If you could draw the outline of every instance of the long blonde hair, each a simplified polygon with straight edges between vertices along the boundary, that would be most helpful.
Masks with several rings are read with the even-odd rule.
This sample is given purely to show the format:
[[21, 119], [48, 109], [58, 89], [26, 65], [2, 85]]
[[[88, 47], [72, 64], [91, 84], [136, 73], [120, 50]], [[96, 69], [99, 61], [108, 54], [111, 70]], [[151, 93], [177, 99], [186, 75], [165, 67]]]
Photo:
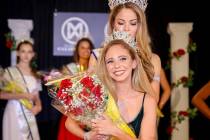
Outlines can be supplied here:
[[154, 68], [151, 62], [152, 53], [150, 44], [151, 40], [149, 35], [147, 25], [145, 13], [135, 4], [131, 2], [127, 2], [129, 3], [122, 4], [115, 7], [112, 10], [109, 16], [109, 33], [112, 33], [114, 26], [115, 19], [119, 12], [124, 8], [132, 10], [135, 13], [137, 17], [138, 25], [136, 37], [136, 40], [139, 51], [138, 55], [141, 58], [142, 64], [150, 82], [153, 80], [154, 74]]
[[151, 94], [151, 96], [155, 97], [155, 95], [153, 91], [150, 83], [142, 65], [141, 59], [139, 57], [135, 49], [132, 48], [126, 43], [122, 40], [114, 40], [110, 42], [104, 47], [99, 59], [97, 66], [97, 74], [101, 80], [113, 95], [116, 100], [116, 93], [115, 95], [116, 89], [114, 82], [111, 77], [110, 77], [106, 67], [105, 59], [107, 51], [112, 47], [115, 45], [120, 45], [129, 52], [130, 56], [131, 56], [132, 60], [136, 60], [137, 64], [136, 68], [132, 71], [132, 79], [131, 77], [132, 83], [132, 88], [137, 91], [145, 92], [149, 94]]

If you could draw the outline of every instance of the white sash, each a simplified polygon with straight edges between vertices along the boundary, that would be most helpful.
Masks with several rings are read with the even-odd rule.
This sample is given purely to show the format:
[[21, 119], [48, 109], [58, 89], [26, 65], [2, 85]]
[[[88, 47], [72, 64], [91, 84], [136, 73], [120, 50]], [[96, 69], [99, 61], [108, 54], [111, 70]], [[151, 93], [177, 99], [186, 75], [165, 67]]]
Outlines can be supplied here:
[[[26, 109], [19, 101], [19, 105], [18, 102], [16, 106], [15, 105], [16, 111], [16, 112], [18, 119], [19, 129], [21, 134], [23, 138], [23, 140], [35, 140], [39, 139], [39, 136], [34, 136], [33, 133], [34, 128], [36, 132], [37, 126], [36, 122], [35, 117], [30, 110]], [[16, 67], [10, 67], [6, 69], [6, 72], [10, 78], [10, 79], [15, 81], [21, 85], [23, 85], [22, 89], [24, 89], [24, 92], [29, 93], [29, 91], [26, 84], [25, 80], [20, 70]]]

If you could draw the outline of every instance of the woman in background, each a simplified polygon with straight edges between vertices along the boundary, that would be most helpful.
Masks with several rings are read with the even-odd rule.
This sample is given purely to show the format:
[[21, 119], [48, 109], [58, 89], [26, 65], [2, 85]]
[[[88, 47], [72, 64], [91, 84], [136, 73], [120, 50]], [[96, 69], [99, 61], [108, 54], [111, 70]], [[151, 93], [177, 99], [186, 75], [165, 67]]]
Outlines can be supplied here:
[[[5, 69], [4, 78], [8, 80], [12, 80], [13, 81], [22, 87], [23, 91], [23, 93], [16, 93], [16, 90], [12, 93], [8, 93], [3, 91], [0, 94], [0, 98], [3, 99], [7, 99], [8, 101], [4, 112], [3, 121], [3, 140], [38, 140], [40, 139], [37, 126], [35, 115], [36, 115], [40, 112], [42, 108], [41, 103], [39, 96], [39, 92], [41, 89], [41, 84], [39, 79], [34, 68], [32, 66], [32, 62], [35, 55], [33, 48], [33, 44], [29, 41], [25, 40], [20, 42], [17, 46], [17, 65], [13, 67], [9, 67]], [[23, 105], [20, 101], [20, 99], [26, 99], [32, 104], [32, 108], [28, 108], [28, 106]]]
[[209, 107], [207, 103], [206, 102], [206, 101], [210, 96], [210, 81], [208, 82], [193, 96], [192, 100], [192, 104], [197, 107], [200, 112], [208, 119], [210, 120], [210, 105]]
[[[63, 67], [61, 72], [65, 75], [65, 74], [72, 75], [80, 72], [84, 72], [88, 67], [90, 55], [92, 50], [93, 50], [94, 46], [92, 42], [89, 38], [81, 38], [77, 43], [75, 47], [74, 56], [74, 62], [72, 63], [70, 63], [64, 66]], [[62, 117], [61, 117], [59, 130], [58, 135], [58, 140], [81, 140], [81, 139], [67, 130], [65, 126], [65, 122], [67, 118], [64, 114]]]

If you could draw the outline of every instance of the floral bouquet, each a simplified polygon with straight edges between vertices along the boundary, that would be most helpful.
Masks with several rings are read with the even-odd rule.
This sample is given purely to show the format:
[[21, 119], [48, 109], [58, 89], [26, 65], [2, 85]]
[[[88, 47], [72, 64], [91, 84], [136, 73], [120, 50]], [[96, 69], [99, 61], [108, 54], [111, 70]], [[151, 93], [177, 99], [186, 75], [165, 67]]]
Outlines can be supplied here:
[[[133, 137], [135, 137], [134, 133], [124, 121], [121, 117], [120, 113], [114, 100], [112, 96], [106, 88], [101, 82], [95, 74], [89, 75], [84, 74], [86, 73], [80, 73], [78, 74], [73, 76], [69, 76], [65, 78], [60, 78], [52, 80], [45, 84], [48, 86], [49, 95], [53, 98], [52, 105], [54, 107], [64, 114], [68, 116], [70, 116], [79, 122], [86, 125], [91, 128], [90, 124], [91, 120], [99, 117], [104, 113], [121, 129]], [[110, 139], [114, 140], [114, 138]]]
[[[106, 108], [105, 106], [108, 98], [108, 95], [106, 89], [97, 77], [96, 75], [87, 76], [87, 75], [82, 74], [66, 79], [61, 80], [63, 81], [58, 81], [54, 82], [55, 86], [51, 86], [48, 90], [50, 95], [54, 98], [52, 105], [57, 109], [63, 113], [72, 117], [76, 120], [85, 124], [86, 124], [91, 121], [90, 120], [95, 118], [102, 113], [103, 113]], [[56, 88], [58, 84], [59, 82], [59, 88]]]
[[[0, 91], [13, 94], [14, 93], [19, 94], [24, 93], [24, 85], [18, 84], [16, 81], [12, 80], [8, 80], [8, 79], [4, 77], [4, 70], [0, 68], [1, 69], [0, 72]], [[20, 101], [26, 108], [31, 109], [33, 105], [32, 104], [29, 100], [25, 99], [20, 99]], [[4, 94], [5, 93], [0, 93], [0, 94]]]

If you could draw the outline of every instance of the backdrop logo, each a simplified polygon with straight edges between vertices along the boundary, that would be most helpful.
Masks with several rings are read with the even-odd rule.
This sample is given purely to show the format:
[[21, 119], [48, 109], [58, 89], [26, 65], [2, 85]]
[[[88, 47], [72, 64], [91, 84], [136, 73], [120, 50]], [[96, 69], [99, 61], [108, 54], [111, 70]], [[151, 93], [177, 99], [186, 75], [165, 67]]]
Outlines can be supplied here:
[[76, 44], [77, 41], [82, 37], [87, 37], [89, 34], [89, 29], [87, 23], [82, 19], [78, 17], [71, 17], [64, 21], [63, 25], [62, 23], [61, 32], [62, 38], [67, 42], [73, 45]]

